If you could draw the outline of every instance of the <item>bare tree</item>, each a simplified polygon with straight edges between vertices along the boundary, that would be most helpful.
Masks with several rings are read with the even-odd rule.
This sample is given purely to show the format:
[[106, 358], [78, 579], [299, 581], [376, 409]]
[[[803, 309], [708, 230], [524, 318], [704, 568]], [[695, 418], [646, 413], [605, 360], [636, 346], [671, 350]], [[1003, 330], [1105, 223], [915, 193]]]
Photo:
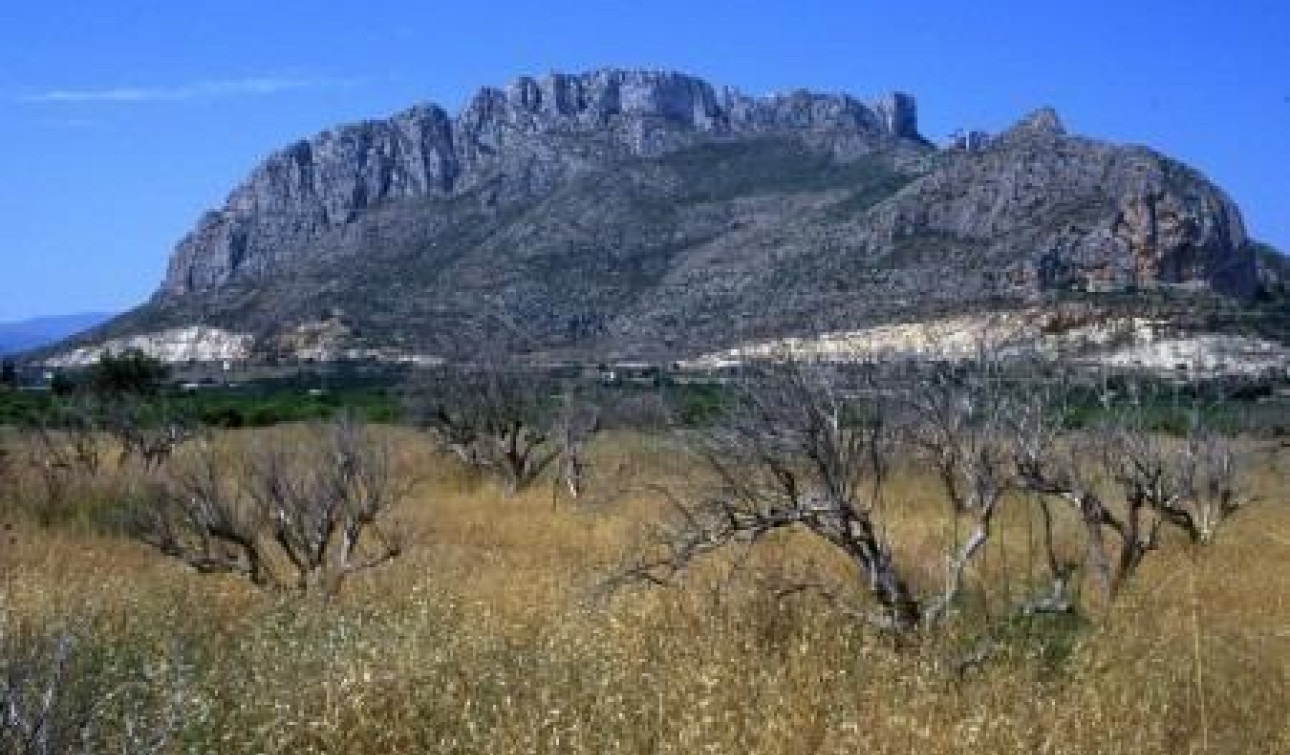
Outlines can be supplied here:
[[42, 484], [42, 503], [47, 513], [66, 504], [70, 493], [79, 482], [97, 478], [102, 468], [102, 443], [101, 424], [94, 406], [87, 401], [73, 400], [60, 405], [47, 413], [31, 418], [23, 429], [23, 445], [26, 451], [25, 466], [36, 471]]
[[[511, 495], [531, 485], [561, 453], [561, 439], [554, 437], [550, 425], [552, 390], [542, 376], [533, 371], [495, 361], [487, 360], [476, 365], [456, 365], [440, 368], [412, 390], [409, 399], [412, 418], [430, 434], [436, 445], [459, 458], [467, 466], [500, 480]], [[577, 430], [575, 424], [568, 424], [570, 430]]]
[[1012, 446], [1008, 430], [1015, 408], [1015, 392], [1007, 385], [1001, 362], [993, 355], [984, 351], [967, 363], [934, 365], [914, 372], [912, 377], [900, 381], [900, 405], [908, 412], [903, 434], [917, 455], [933, 468], [951, 519], [968, 519], [968, 534], [959, 541], [957, 525], [953, 528], [956, 538], [947, 553], [942, 590], [924, 604], [925, 621], [939, 617], [949, 610], [962, 591], [965, 571], [992, 536], [994, 519], [1005, 493], [1013, 487]]
[[82, 473], [92, 477], [98, 474], [102, 467], [103, 426], [100, 407], [90, 399], [78, 397], [59, 404], [47, 413], [34, 417], [26, 426], [29, 437], [28, 446], [35, 455], [34, 464], [43, 470]]
[[352, 416], [343, 416], [324, 429], [317, 429], [313, 442], [290, 447], [284, 444], [262, 444], [232, 461], [221, 457], [208, 444], [191, 460], [168, 473], [159, 505], [143, 512], [136, 529], [144, 541], [200, 571], [237, 573], [264, 587], [290, 586], [300, 590], [335, 594], [349, 574], [383, 564], [402, 553], [402, 538], [386, 530], [381, 520], [408, 491], [393, 470], [391, 449]]
[[124, 396], [112, 402], [105, 412], [105, 430], [115, 438], [120, 446], [119, 464], [124, 464], [133, 458], [138, 458], [146, 471], [154, 471], [168, 460], [176, 448], [197, 435], [197, 423], [165, 402], [154, 400], [147, 403]]
[[1064, 432], [1062, 413], [1052, 410], [1064, 399], [1050, 391], [1033, 391], [1030, 406], [1016, 426], [1018, 475], [1022, 485], [1030, 491], [1068, 503], [1083, 526], [1086, 546], [1085, 561], [1108, 597], [1115, 597], [1132, 578], [1147, 554], [1159, 546], [1161, 530], [1166, 524], [1179, 530], [1195, 544], [1209, 544], [1220, 524], [1239, 509], [1245, 500], [1239, 490], [1239, 471], [1230, 441], [1206, 426], [1199, 411], [1194, 409], [1182, 438], [1169, 437], [1149, 424], [1147, 398], [1136, 390], [1121, 398], [1104, 386], [1097, 393], [1105, 417], [1092, 428], [1078, 433]]
[[561, 400], [561, 405], [552, 418], [552, 428], [559, 461], [559, 473], [558, 482], [563, 484], [572, 499], [578, 500], [582, 495], [586, 486], [587, 464], [584, 446], [598, 430], [600, 425], [599, 409], [596, 405], [581, 399], [570, 391], [566, 391]]
[[861, 407], [842, 391], [833, 367], [790, 360], [750, 371], [741, 378], [734, 403], [725, 421], [697, 436], [694, 447], [714, 481], [692, 496], [669, 495], [674, 513], [654, 547], [639, 555], [611, 580], [611, 587], [633, 579], [667, 583], [699, 558], [736, 544], [754, 544], [773, 531], [797, 527], [831, 545], [855, 567], [858, 576], [877, 606], [875, 610], [855, 609], [856, 615], [885, 628], [904, 631], [920, 627], [926, 618], [923, 604], [914, 593], [886, 535], [884, 492], [896, 439], [881, 401]]
[[[852, 563], [863, 587], [877, 605], [877, 612], [849, 607], [836, 590], [815, 580], [788, 585], [782, 592], [815, 591], [871, 623], [899, 631], [928, 628], [947, 620], [964, 589], [967, 571], [993, 536], [993, 524], [1006, 493], [1015, 488], [1014, 451], [1010, 431], [1016, 406], [1016, 389], [1007, 383], [1000, 362], [986, 355], [958, 364], [907, 366], [897, 374], [873, 365], [848, 368], [789, 359], [755, 369], [739, 381], [733, 414], [714, 431], [701, 433], [700, 454], [718, 482], [693, 499], [668, 493], [675, 515], [655, 553], [633, 561], [613, 582], [629, 579], [667, 581], [699, 556], [739, 542], [753, 542], [776, 528], [802, 529], [832, 545]], [[967, 534], [947, 541], [940, 585], [917, 591], [910, 576], [921, 567], [917, 554], [900, 552], [888, 536], [891, 524], [908, 509], [885, 495], [891, 459], [902, 449], [930, 467], [941, 486], [940, 504], [955, 523], [967, 520]], [[1026, 612], [1063, 612], [1071, 608], [1060, 585], [1051, 593], [1029, 599], [1016, 608]]]
[[[963, 593], [970, 568], [992, 538], [1001, 505], [1036, 506], [1052, 584], [1011, 607], [1009, 613], [1062, 613], [1076, 608], [1070, 594], [1077, 563], [1059, 553], [1055, 501], [1063, 501], [1076, 514], [1088, 569], [1111, 596], [1130, 580], [1146, 553], [1156, 546], [1161, 526], [1175, 526], [1196, 543], [1208, 542], [1217, 526], [1240, 507], [1235, 458], [1229, 443], [1196, 421], [1183, 439], [1163, 438], [1139, 415], [1121, 410], [1091, 431], [1074, 432], [1070, 426], [1073, 386], [1047, 378], [1035, 364], [1002, 362], [985, 353], [955, 365], [927, 366], [897, 375], [852, 371], [849, 385], [840, 366], [788, 360], [749, 369], [734, 387], [733, 407], [723, 423], [698, 435], [694, 446], [713, 482], [692, 493], [665, 492], [674, 514], [654, 541], [610, 580], [610, 587], [634, 580], [669, 582], [702, 556], [740, 544], [753, 544], [772, 531], [791, 528], [808, 533], [831, 545], [851, 563], [877, 610], [847, 609], [875, 624], [901, 632], [943, 623]], [[919, 589], [913, 576], [921, 565], [888, 537], [889, 528], [908, 508], [886, 495], [890, 459], [905, 449], [935, 473], [943, 502], [956, 526], [945, 550], [943, 576], [937, 588]], [[842, 606], [838, 591], [810, 579], [788, 590], [812, 589]]]
[[1192, 542], [1203, 545], [1211, 543], [1222, 525], [1250, 501], [1250, 494], [1242, 487], [1243, 473], [1232, 440], [1197, 420], [1191, 427], [1182, 452], [1183, 494], [1174, 500], [1160, 502], [1157, 507], [1161, 514], [1186, 532]]
[[378, 517], [388, 511], [405, 492], [395, 483], [389, 449], [375, 440], [352, 416], [345, 415], [333, 423], [321, 448], [295, 457], [280, 444], [262, 448], [250, 459], [248, 484], [250, 498], [267, 519], [269, 533], [295, 572], [298, 590], [322, 589], [327, 593], [335, 592], [344, 578], [356, 571], [373, 568], [400, 555], [402, 547], [401, 539], [379, 527]]
[[139, 538], [165, 555], [182, 560], [197, 571], [205, 573], [232, 573], [244, 575], [257, 585], [268, 586], [273, 580], [263, 535], [267, 522], [265, 513], [255, 508], [247, 498], [244, 481], [239, 474], [239, 461], [221, 453], [208, 442], [203, 442], [191, 457], [167, 470], [156, 503], [143, 507], [135, 522], [135, 532]]

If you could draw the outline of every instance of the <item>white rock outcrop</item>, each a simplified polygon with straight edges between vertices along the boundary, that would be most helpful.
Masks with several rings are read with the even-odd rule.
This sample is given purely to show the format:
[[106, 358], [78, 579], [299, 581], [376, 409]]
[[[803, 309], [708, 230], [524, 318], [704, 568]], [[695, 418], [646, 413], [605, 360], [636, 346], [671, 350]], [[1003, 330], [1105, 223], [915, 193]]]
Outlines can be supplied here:
[[253, 336], [205, 326], [189, 326], [124, 338], [113, 339], [98, 345], [78, 348], [45, 360], [45, 366], [53, 368], [71, 368], [88, 366], [96, 362], [105, 354], [116, 354], [135, 349], [166, 363], [242, 361], [249, 358], [254, 341]]
[[1087, 318], [1085, 322], [1060, 325], [1051, 312], [1025, 311], [962, 316], [826, 334], [808, 338], [786, 338], [748, 344], [681, 363], [688, 369], [714, 369], [736, 365], [744, 361], [790, 357], [812, 360], [855, 362], [877, 359], [917, 359], [962, 360], [983, 352], [1064, 360], [1073, 365], [1164, 372], [1184, 372], [1195, 375], [1248, 375], [1290, 371], [1290, 349], [1271, 341], [1233, 334], [1172, 332], [1165, 323], [1142, 318]]

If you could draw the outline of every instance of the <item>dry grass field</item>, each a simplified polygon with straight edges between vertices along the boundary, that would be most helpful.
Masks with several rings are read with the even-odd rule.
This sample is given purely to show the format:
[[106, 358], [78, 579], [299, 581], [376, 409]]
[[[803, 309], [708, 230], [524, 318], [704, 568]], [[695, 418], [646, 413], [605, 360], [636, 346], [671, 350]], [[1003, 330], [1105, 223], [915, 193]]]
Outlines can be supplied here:
[[[946, 635], [896, 643], [807, 594], [778, 599], [762, 588], [761, 574], [778, 565], [846, 576], [846, 565], [799, 535], [775, 537], [751, 552], [708, 562], [688, 576], [685, 588], [632, 588], [604, 597], [596, 589], [658, 517], [662, 504], [650, 485], [680, 485], [693, 474], [688, 460], [660, 436], [604, 435], [594, 444], [591, 502], [555, 499], [547, 483], [512, 498], [432, 452], [420, 437], [395, 429], [401, 465], [420, 481], [394, 513], [408, 549], [384, 567], [356, 575], [332, 601], [263, 591], [236, 577], [199, 574], [104, 526], [100, 509], [129, 485], [112, 470], [71, 496], [77, 502], [43, 525], [33, 511], [34, 479], [18, 467], [8, 485], [6, 541], [0, 546], [0, 622], [11, 664], [23, 653], [37, 654], [63, 632], [72, 638], [70, 693], [91, 698], [106, 738], [163, 729], [171, 733], [155, 750], [170, 753], [421, 753], [686, 753], [1098, 753], [1290, 753], [1290, 453], [1253, 442], [1244, 448], [1254, 499], [1203, 552], [1171, 539], [1146, 561], [1136, 581], [1109, 607], [1090, 597], [1082, 619], [1002, 620], [1039, 568], [1032, 521], [1010, 514], [971, 575], [970, 610]], [[902, 509], [892, 536], [905, 548], [929, 553], [927, 579], [934, 579], [939, 542], [953, 533], [921, 471], [901, 469], [889, 499]], [[992, 616], [998, 651], [978, 668], [956, 675], [950, 661], [975, 642]]]

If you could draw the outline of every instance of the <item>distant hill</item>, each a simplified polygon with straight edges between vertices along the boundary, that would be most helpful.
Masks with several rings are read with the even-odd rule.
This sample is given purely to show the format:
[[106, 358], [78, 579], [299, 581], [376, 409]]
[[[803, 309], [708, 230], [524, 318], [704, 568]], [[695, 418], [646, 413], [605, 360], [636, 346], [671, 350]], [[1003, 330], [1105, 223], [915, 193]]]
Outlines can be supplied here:
[[1141, 317], [1190, 325], [1243, 316], [1251, 302], [1282, 284], [1283, 272], [1246, 234], [1237, 205], [1199, 172], [1146, 147], [1113, 144], [1068, 133], [1052, 109], [1039, 109], [999, 135], [970, 132], [939, 146], [920, 135], [914, 98], [899, 92], [869, 100], [803, 90], [756, 98], [681, 73], [611, 70], [519, 79], [504, 89], [485, 87], [456, 115], [434, 105], [420, 105], [390, 117], [328, 129], [270, 155], [178, 244], [161, 287], [148, 303], [56, 348], [85, 362], [106, 342], [137, 345], [170, 360], [471, 356], [483, 344], [545, 359], [682, 358], [763, 340], [1035, 307], [1072, 299], [1106, 316]]
[[0, 355], [14, 354], [48, 345], [99, 325], [113, 317], [113, 313], [93, 312], [35, 318], [21, 321], [0, 323]]

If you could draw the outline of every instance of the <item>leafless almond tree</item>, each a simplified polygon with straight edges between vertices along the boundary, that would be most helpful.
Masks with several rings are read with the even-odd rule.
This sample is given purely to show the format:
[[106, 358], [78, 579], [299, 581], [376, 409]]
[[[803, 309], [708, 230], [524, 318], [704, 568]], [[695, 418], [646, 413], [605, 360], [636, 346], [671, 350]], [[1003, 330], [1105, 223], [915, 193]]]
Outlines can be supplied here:
[[928, 463], [939, 481], [950, 518], [968, 520], [967, 536], [949, 545], [941, 594], [929, 598], [924, 607], [925, 621], [938, 618], [949, 610], [963, 589], [965, 571], [992, 537], [994, 519], [1005, 494], [1013, 487], [1012, 446], [1008, 430], [1015, 407], [1015, 391], [1007, 384], [1000, 360], [985, 351], [967, 363], [932, 365], [911, 372], [909, 377], [899, 381], [898, 405], [905, 410], [904, 435], [916, 457]]
[[144, 541], [200, 571], [238, 573], [263, 586], [290, 586], [302, 591], [334, 594], [349, 574], [381, 565], [402, 553], [402, 539], [381, 521], [408, 491], [393, 467], [391, 449], [352, 416], [343, 416], [327, 426], [314, 428], [308, 441], [293, 445], [280, 442], [258, 444], [229, 459], [208, 444], [166, 473], [160, 503], [140, 514], [137, 531]]
[[154, 399], [146, 403], [139, 399], [120, 397], [104, 410], [105, 419], [104, 429], [114, 437], [120, 446], [119, 464], [124, 464], [134, 458], [138, 458], [146, 471], [153, 471], [165, 463], [179, 446], [195, 437], [198, 429], [196, 422], [162, 401]]
[[600, 428], [599, 408], [594, 404], [584, 400], [571, 392], [567, 392], [562, 396], [560, 406], [551, 420], [559, 464], [558, 483], [562, 483], [572, 499], [578, 500], [582, 495], [586, 487], [587, 465], [585, 446]]
[[167, 469], [155, 504], [145, 506], [138, 514], [135, 531], [139, 538], [165, 555], [182, 560], [200, 573], [240, 573], [262, 587], [273, 583], [263, 535], [268, 518], [249, 501], [239, 467], [240, 461], [204, 440], [191, 456]]
[[97, 475], [102, 467], [103, 426], [99, 408], [91, 401], [81, 397], [60, 404], [47, 413], [34, 417], [26, 425], [28, 439], [27, 446], [33, 456], [33, 465], [47, 473], [59, 473], [74, 472], [92, 477]]
[[511, 495], [531, 485], [552, 463], [564, 456], [566, 466], [561, 472], [580, 491], [581, 446], [596, 424], [593, 418], [586, 417], [572, 405], [556, 410], [554, 388], [539, 372], [497, 360], [485, 360], [473, 365], [449, 365], [435, 371], [410, 390], [409, 403], [413, 420], [428, 432], [438, 447], [458, 457], [463, 463], [500, 481]]
[[1129, 583], [1146, 555], [1159, 545], [1162, 526], [1174, 527], [1197, 545], [1209, 544], [1220, 524], [1242, 506], [1245, 499], [1239, 488], [1240, 472], [1230, 440], [1206, 426], [1199, 411], [1193, 411], [1183, 438], [1170, 437], [1147, 423], [1147, 410], [1136, 392], [1117, 403], [1114, 393], [1104, 388], [1098, 393], [1105, 417], [1093, 427], [1077, 433], [1063, 432], [1061, 413], [1053, 410], [1063, 399], [1053, 391], [1033, 391], [1030, 405], [1016, 426], [1018, 475], [1022, 486], [1038, 494], [1066, 502], [1077, 515], [1085, 533], [1086, 563], [1108, 597], [1114, 597]]
[[352, 416], [343, 416], [333, 423], [319, 447], [295, 454], [280, 444], [262, 446], [249, 460], [248, 492], [255, 509], [266, 517], [268, 532], [295, 572], [297, 589], [334, 592], [345, 577], [356, 571], [373, 568], [400, 555], [403, 546], [400, 538], [382, 528], [377, 518], [388, 511], [406, 491], [398, 485], [393, 473], [390, 449], [379, 442]]
[[753, 544], [772, 532], [790, 528], [803, 529], [831, 545], [851, 563], [877, 608], [856, 610], [857, 615], [877, 625], [899, 631], [917, 628], [925, 622], [924, 605], [912, 590], [886, 534], [884, 494], [896, 438], [880, 401], [861, 408], [844, 393], [832, 366], [791, 360], [750, 370], [742, 376], [725, 422], [698, 434], [693, 446], [714, 481], [692, 495], [668, 494], [674, 512], [656, 544], [632, 560], [610, 582], [611, 587], [636, 579], [662, 583], [674, 578], [697, 559], [736, 544]]
[[[1073, 387], [1045, 373], [1041, 365], [1002, 362], [985, 354], [955, 365], [927, 365], [895, 376], [871, 367], [860, 372], [787, 358], [748, 369], [732, 387], [731, 406], [724, 421], [698, 434], [693, 445], [712, 482], [691, 493], [664, 491], [673, 512], [656, 541], [639, 551], [608, 584], [610, 588], [636, 579], [664, 584], [701, 557], [734, 545], [755, 543], [777, 529], [803, 530], [836, 548], [853, 566], [876, 610], [846, 608], [874, 624], [898, 631], [930, 628], [951, 615], [973, 564], [990, 541], [1001, 505], [1036, 506], [1052, 585], [1010, 608], [1016, 613], [1063, 612], [1075, 609], [1070, 592], [1078, 565], [1057, 552], [1058, 513], [1051, 504], [1062, 500], [1075, 515], [1085, 551], [1084, 564], [1111, 597], [1129, 581], [1165, 525], [1176, 527], [1197, 543], [1208, 542], [1218, 524], [1239, 508], [1238, 471], [1230, 443], [1196, 423], [1183, 439], [1164, 438], [1132, 413], [1112, 413], [1092, 431], [1071, 428]], [[933, 589], [918, 587], [919, 554], [903, 552], [888, 534], [891, 525], [910, 509], [888, 495], [889, 466], [896, 454], [907, 451], [934, 472], [945, 505], [956, 523], [968, 521], [965, 535], [956, 530], [946, 548], [942, 581]], [[843, 605], [836, 590], [810, 583], [804, 585]]]
[[42, 484], [43, 505], [56, 509], [67, 503], [70, 492], [78, 482], [96, 478], [102, 469], [103, 436], [97, 410], [90, 402], [82, 400], [73, 400], [58, 406], [49, 412], [32, 418], [24, 425], [22, 446], [25, 450], [25, 467], [36, 471]]

